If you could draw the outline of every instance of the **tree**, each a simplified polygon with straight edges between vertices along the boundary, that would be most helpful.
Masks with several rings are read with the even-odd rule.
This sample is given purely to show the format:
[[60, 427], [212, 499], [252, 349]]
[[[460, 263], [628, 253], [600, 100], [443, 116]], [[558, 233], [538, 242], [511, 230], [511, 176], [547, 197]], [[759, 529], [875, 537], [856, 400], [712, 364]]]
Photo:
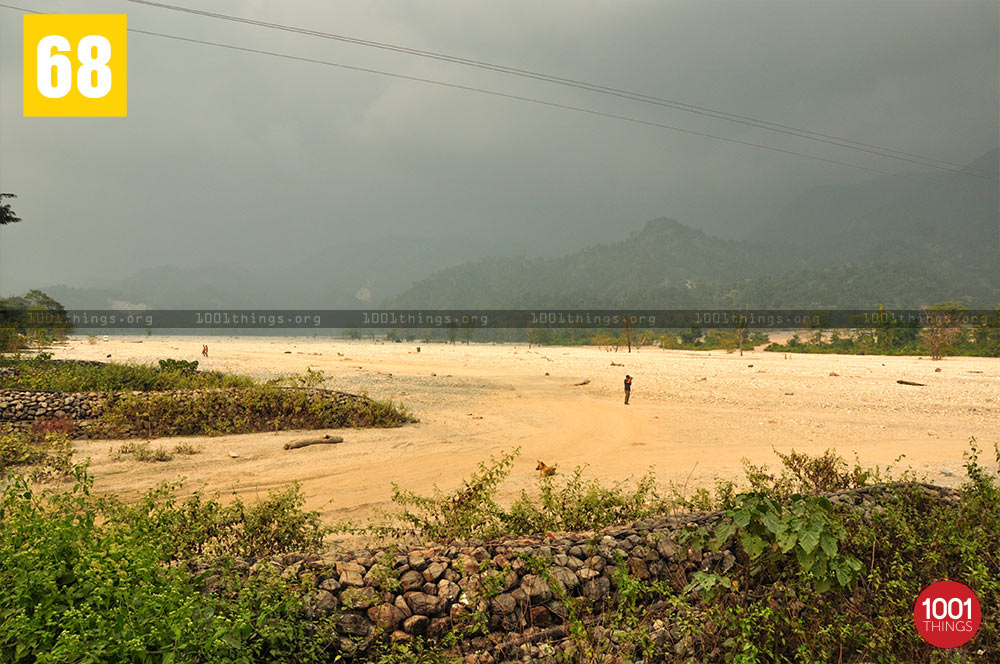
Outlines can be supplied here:
[[0, 225], [5, 225], [19, 222], [22, 220], [15, 215], [9, 203], [6, 204], [2, 203], [2, 199], [7, 198], [16, 199], [16, 194], [6, 193], [0, 193]]
[[692, 326], [689, 330], [681, 331], [680, 334], [681, 343], [687, 346], [691, 346], [698, 345], [703, 334], [701, 329], [697, 326]]
[[529, 348], [533, 345], [539, 346], [551, 343], [552, 334], [547, 328], [529, 328], [527, 332], [529, 343]]
[[22, 296], [0, 299], [0, 352], [17, 351], [30, 346], [42, 346], [63, 338], [72, 331], [72, 324], [68, 321], [64, 306], [40, 290], [33, 290]]
[[624, 327], [624, 335], [628, 348], [628, 352], [631, 353], [632, 347], [632, 333], [631, 320], [628, 315], [624, 310], [622, 316]]
[[738, 314], [737, 322], [736, 335], [740, 356], [743, 356], [744, 344], [748, 341], [749, 327], [749, 307], [747, 306], [744, 311]]
[[822, 345], [824, 329], [829, 328], [829, 311], [823, 310], [814, 310], [810, 315], [810, 320], [807, 328], [814, 331], [809, 341], [816, 345]]
[[465, 344], [469, 344], [474, 336], [474, 330], [471, 322], [463, 323], [462, 330], [462, 334], [463, 340]]
[[990, 315], [986, 325], [977, 328], [975, 334], [975, 346], [977, 354], [989, 357], [1000, 357], [1000, 306], [997, 306], [993, 313]]
[[967, 310], [956, 302], [943, 302], [925, 308], [924, 312], [927, 322], [921, 334], [933, 360], [940, 360], [952, 350], [954, 345], [965, 332], [961, 325]]

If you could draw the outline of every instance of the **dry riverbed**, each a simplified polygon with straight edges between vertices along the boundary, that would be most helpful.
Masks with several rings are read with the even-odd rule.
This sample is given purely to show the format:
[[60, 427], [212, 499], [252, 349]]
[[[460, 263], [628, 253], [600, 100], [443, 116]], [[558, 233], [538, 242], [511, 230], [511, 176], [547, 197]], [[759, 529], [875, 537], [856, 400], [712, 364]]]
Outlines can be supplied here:
[[[391, 481], [419, 492], [454, 488], [490, 455], [520, 447], [522, 452], [504, 492], [507, 499], [534, 485], [537, 459], [566, 471], [584, 464], [589, 475], [612, 481], [640, 475], [652, 466], [660, 480], [692, 488], [711, 486], [717, 478], [741, 479], [743, 457], [756, 464], [776, 462], [773, 450], [819, 453], [831, 447], [847, 458], [884, 466], [910, 467], [933, 482], [953, 486], [961, 481], [963, 452], [973, 436], [990, 449], [1000, 438], [1000, 359], [951, 357], [938, 362], [916, 357], [788, 355], [758, 351], [744, 353], [668, 351], [652, 348], [614, 354], [595, 348], [528, 347], [524, 345], [385, 343], [314, 338], [208, 337], [153, 337], [115, 337], [93, 344], [79, 337], [53, 350], [55, 357], [144, 362], [167, 358], [200, 360], [200, 368], [239, 372], [263, 378], [313, 369], [325, 372], [328, 387], [401, 402], [421, 420], [403, 428], [337, 431], [346, 442], [285, 451], [283, 444], [310, 434], [288, 432], [152, 441], [170, 447], [182, 440], [202, 447], [203, 453], [156, 464], [113, 458], [120, 441], [78, 441], [76, 457], [89, 457], [98, 488], [128, 496], [163, 482], [185, 478], [187, 487], [257, 496], [293, 480], [301, 483], [309, 506], [332, 518], [355, 518], [388, 501]], [[634, 376], [632, 405], [623, 405], [622, 383], [626, 372]], [[209, 343], [210, 357], [201, 358], [201, 343]], [[898, 385], [900, 379], [925, 386]]]

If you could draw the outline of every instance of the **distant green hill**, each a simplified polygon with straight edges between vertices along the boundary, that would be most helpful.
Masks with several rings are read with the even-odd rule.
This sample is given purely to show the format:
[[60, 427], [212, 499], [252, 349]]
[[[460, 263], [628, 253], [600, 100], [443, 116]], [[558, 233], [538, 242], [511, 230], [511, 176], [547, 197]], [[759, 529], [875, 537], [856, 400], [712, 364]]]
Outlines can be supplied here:
[[745, 241], [725, 241], [666, 218], [652, 220], [641, 231], [616, 244], [596, 246], [558, 258], [529, 260], [521, 258], [480, 260], [435, 273], [385, 303], [397, 307], [611, 307], [676, 308], [710, 306], [795, 307], [915, 307], [943, 300], [955, 300], [975, 307], [992, 308], [1000, 301], [1000, 206], [997, 183], [997, 149], [967, 167], [994, 174], [990, 180], [954, 173], [880, 179], [856, 185], [812, 188], [790, 204], [774, 224]]

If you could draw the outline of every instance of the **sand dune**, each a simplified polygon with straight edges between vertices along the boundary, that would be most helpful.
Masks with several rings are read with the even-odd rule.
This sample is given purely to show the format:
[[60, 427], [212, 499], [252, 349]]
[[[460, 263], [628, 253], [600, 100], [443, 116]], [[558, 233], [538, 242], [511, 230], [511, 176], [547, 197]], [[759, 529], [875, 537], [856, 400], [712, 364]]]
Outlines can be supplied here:
[[[588, 474], [610, 481], [640, 475], [653, 466], [659, 478], [692, 488], [711, 485], [716, 478], [741, 478], [741, 458], [757, 463], [774, 463], [773, 449], [817, 453], [833, 446], [846, 457], [884, 466], [904, 454], [902, 463], [938, 483], [953, 485], [960, 480], [941, 469], [962, 473], [962, 455], [971, 436], [990, 446], [1000, 439], [1000, 360], [980, 358], [950, 358], [939, 362], [913, 357], [802, 355], [668, 351], [646, 347], [635, 353], [610, 353], [597, 349], [497, 345], [391, 344], [311, 338], [115, 337], [92, 345], [80, 337], [53, 351], [56, 357], [148, 362], [167, 357], [200, 360], [202, 368], [233, 371], [263, 377], [318, 368], [328, 375], [327, 386], [402, 402], [422, 421], [399, 429], [343, 431], [344, 444], [284, 451], [283, 443], [302, 436], [301, 431], [188, 439], [205, 448], [202, 454], [157, 464], [112, 460], [115, 441], [80, 441], [76, 456], [90, 458], [99, 489], [130, 495], [164, 481], [186, 478], [186, 485], [253, 496], [290, 481], [301, 481], [309, 505], [329, 516], [359, 516], [388, 501], [391, 481], [420, 492], [454, 488], [487, 456], [519, 446], [523, 452], [504, 491], [507, 499], [534, 485], [538, 458], [564, 471], [585, 464]], [[635, 377], [631, 406], [622, 404], [622, 381], [626, 372]], [[898, 378], [926, 384], [922, 387], [899, 385]], [[210, 357], [200, 357], [201, 343], [210, 345]]]

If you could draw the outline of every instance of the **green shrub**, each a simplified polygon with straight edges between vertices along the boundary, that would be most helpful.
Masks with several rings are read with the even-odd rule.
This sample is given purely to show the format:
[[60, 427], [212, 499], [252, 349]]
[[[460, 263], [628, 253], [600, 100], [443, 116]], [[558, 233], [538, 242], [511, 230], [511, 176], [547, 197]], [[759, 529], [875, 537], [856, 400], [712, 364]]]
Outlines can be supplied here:
[[150, 442], [147, 441], [142, 443], [129, 442], [122, 444], [112, 457], [116, 460], [121, 460], [123, 457], [131, 455], [135, 460], [142, 462], [166, 462], [172, 460], [172, 456], [166, 449], [161, 446], [155, 449], [152, 448]]
[[832, 449], [828, 449], [821, 455], [815, 456], [799, 453], [793, 449], [788, 453], [774, 452], [781, 462], [780, 474], [775, 474], [765, 467], [752, 466], [745, 458], [743, 462], [745, 475], [752, 490], [779, 499], [785, 499], [795, 494], [829, 493], [862, 487], [881, 480], [882, 472], [879, 468], [866, 468], [857, 463], [852, 467]]
[[37, 436], [20, 432], [0, 433], [0, 479], [16, 468], [31, 468], [30, 474], [35, 477], [51, 474], [62, 474], [69, 471], [72, 452], [71, 440], [63, 433], [47, 433]]
[[596, 530], [609, 525], [626, 523], [637, 519], [664, 515], [670, 511], [672, 504], [657, 493], [655, 475], [650, 473], [638, 479], [632, 487], [630, 482], [619, 482], [606, 487], [596, 480], [583, 480], [583, 468], [578, 467], [569, 475], [548, 476], [539, 478], [537, 499], [524, 491], [511, 508], [506, 520], [508, 529], [513, 532], [538, 534], [550, 531], [573, 531]]
[[207, 496], [199, 490], [182, 500], [176, 496], [181, 485], [164, 485], [148, 492], [134, 505], [112, 502], [104, 509], [119, 525], [143, 529], [160, 543], [165, 559], [180, 560], [197, 557], [251, 556], [258, 557], [294, 551], [307, 551], [320, 549], [329, 528], [323, 525], [317, 512], [303, 510], [304, 500], [298, 483], [269, 492], [266, 498], [249, 505], [235, 494], [225, 503], [216, 495]]
[[[294, 491], [273, 496], [259, 506], [232, 508], [213, 514], [218, 505], [179, 503], [169, 488], [151, 492], [135, 507], [127, 507], [112, 497], [97, 498], [90, 494], [91, 483], [84, 470], [77, 468], [77, 482], [70, 492], [39, 494], [25, 480], [15, 480], [0, 493], [0, 582], [0, 661], [16, 663], [49, 662], [326, 662], [336, 637], [328, 619], [310, 622], [301, 619], [303, 591], [290, 587], [266, 565], [238, 574], [224, 560], [219, 562], [212, 591], [203, 575], [193, 574], [187, 565], [166, 565], [196, 550], [253, 552], [261, 555], [317, 543], [310, 527], [316, 516], [299, 511]], [[213, 523], [225, 521], [221, 539]]]
[[725, 516], [710, 529], [693, 528], [687, 531], [687, 539], [700, 549], [707, 543], [711, 551], [717, 551], [735, 538], [747, 559], [749, 575], [765, 574], [775, 577], [793, 558], [797, 563], [800, 573], [811, 581], [818, 592], [824, 592], [834, 585], [844, 587], [855, 581], [862, 568], [861, 563], [851, 555], [845, 555], [839, 550], [848, 535], [841, 521], [832, 516], [833, 507], [828, 499], [820, 496], [792, 496], [785, 505], [760, 494], [742, 494], [736, 498], [736, 506], [726, 511]]
[[497, 491], [509, 476], [520, 448], [479, 463], [478, 469], [455, 491], [447, 494], [435, 487], [431, 496], [422, 496], [392, 483], [391, 499], [396, 509], [379, 512], [377, 519], [364, 528], [343, 527], [348, 530], [377, 535], [407, 535], [438, 540], [473, 538], [493, 538], [507, 535], [540, 534], [554, 530], [590, 530], [669, 512], [671, 504], [656, 492], [654, 475], [648, 474], [631, 486], [631, 482], [620, 482], [606, 488], [596, 480], [584, 480], [582, 467], [567, 476], [558, 475], [539, 478], [537, 496], [524, 491], [510, 509], [504, 509], [496, 500]]
[[185, 455], [195, 455], [201, 453], [203, 449], [199, 446], [196, 446], [189, 443], [180, 443], [174, 446], [173, 451], [174, 454]]
[[206, 390], [195, 395], [164, 392], [151, 392], [121, 395], [103, 410], [88, 433], [91, 437], [168, 436], [209, 434], [214, 435], [293, 429], [308, 429], [385, 426], [399, 426], [412, 420], [406, 412], [391, 403], [365, 399], [340, 403], [334, 397], [318, 398], [306, 391], [263, 386], [235, 390]]
[[480, 461], [477, 471], [454, 492], [446, 495], [435, 486], [432, 496], [422, 496], [391, 483], [391, 500], [397, 507], [395, 511], [379, 513], [380, 521], [371, 524], [364, 531], [379, 535], [397, 535], [414, 534], [422, 537], [441, 540], [471, 537], [496, 537], [508, 533], [505, 525], [507, 515], [495, 500], [497, 490], [510, 473], [515, 459], [521, 453], [519, 449], [492, 458], [488, 463]]
[[196, 372], [198, 367], [198, 360], [192, 361], [170, 359], [162, 359], [158, 361], [160, 371], [167, 372], [173, 372], [190, 374]]

